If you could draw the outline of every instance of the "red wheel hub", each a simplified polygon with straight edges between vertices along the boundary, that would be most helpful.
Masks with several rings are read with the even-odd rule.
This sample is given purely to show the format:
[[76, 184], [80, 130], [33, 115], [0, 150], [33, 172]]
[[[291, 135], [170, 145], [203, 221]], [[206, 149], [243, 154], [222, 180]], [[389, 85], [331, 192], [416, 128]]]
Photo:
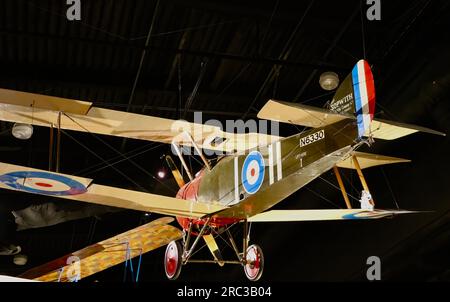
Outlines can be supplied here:
[[175, 243], [170, 243], [168, 248], [166, 252], [166, 259], [165, 263], [166, 267], [166, 271], [169, 276], [174, 276], [177, 270], [179, 264], [178, 261], [179, 257], [178, 256], [178, 251]]
[[253, 247], [247, 251], [247, 261], [246, 270], [249, 276], [254, 278], [255, 277], [256, 277], [259, 271], [260, 267], [260, 256], [256, 248], [254, 247]]

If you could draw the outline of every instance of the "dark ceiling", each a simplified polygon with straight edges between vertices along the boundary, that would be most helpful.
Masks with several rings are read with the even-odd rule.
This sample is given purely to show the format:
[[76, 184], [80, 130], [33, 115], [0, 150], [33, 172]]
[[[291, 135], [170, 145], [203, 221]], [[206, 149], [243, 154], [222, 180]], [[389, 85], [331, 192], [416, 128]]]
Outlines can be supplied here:
[[[202, 111], [205, 118], [227, 119], [254, 118], [268, 97], [321, 106], [332, 97], [319, 87], [318, 78], [323, 71], [335, 71], [342, 79], [359, 59], [365, 58], [372, 64], [377, 92], [377, 115], [393, 120], [417, 124], [450, 133], [450, 3], [442, 0], [382, 1], [381, 21], [368, 21], [365, 17], [366, 1], [249, 1], [179, 0], [152, 1], [142, 0], [82, 0], [81, 21], [67, 21], [65, 0], [0, 0], [0, 87], [91, 101], [97, 106], [163, 117], [192, 119], [193, 112]], [[263, 247], [266, 257], [265, 280], [321, 281], [365, 280], [366, 258], [375, 254], [382, 258], [383, 280], [450, 280], [450, 233], [449, 138], [418, 134], [395, 141], [376, 143], [371, 152], [413, 159], [411, 164], [367, 170], [367, 178], [379, 207], [394, 207], [396, 201], [402, 208], [434, 211], [395, 219], [363, 222], [284, 224], [262, 224], [254, 226], [252, 239]], [[61, 172], [94, 178], [97, 183], [137, 189], [136, 183], [150, 191], [170, 195], [177, 191], [174, 181], [166, 180], [163, 186], [152, 178], [163, 164], [159, 157], [169, 150], [164, 145], [107, 137], [97, 140], [86, 134], [70, 133], [70, 137], [62, 136]], [[25, 268], [12, 266], [10, 258], [0, 257], [0, 272], [15, 275], [26, 269], [138, 225], [144, 220], [141, 213], [127, 211], [66, 223], [55, 227], [19, 232], [15, 238], [25, 249], [30, 261]], [[46, 169], [48, 165], [48, 129], [36, 129], [33, 138], [28, 142], [17, 141], [9, 134], [10, 124], [1, 122], [0, 161]], [[280, 208], [321, 208], [330, 206], [329, 201], [343, 206], [338, 192], [321, 178], [280, 204]], [[246, 280], [240, 267], [220, 267], [191, 264], [183, 268], [181, 280]], [[141, 280], [165, 280], [162, 262], [163, 248], [144, 257]], [[128, 155], [143, 169], [139, 170], [127, 161], [115, 164], [134, 181], [129, 181], [101, 162], [98, 157], [113, 162], [119, 159], [116, 152], [105, 146], [105, 142]], [[36, 201], [30, 195], [1, 192], [1, 208]], [[124, 269], [120, 266], [97, 275], [89, 280], [121, 280]], [[358, 188], [355, 175], [346, 171], [345, 176]], [[281, 135], [292, 133], [296, 128], [284, 126]], [[326, 172], [324, 179], [334, 182], [332, 172]]]

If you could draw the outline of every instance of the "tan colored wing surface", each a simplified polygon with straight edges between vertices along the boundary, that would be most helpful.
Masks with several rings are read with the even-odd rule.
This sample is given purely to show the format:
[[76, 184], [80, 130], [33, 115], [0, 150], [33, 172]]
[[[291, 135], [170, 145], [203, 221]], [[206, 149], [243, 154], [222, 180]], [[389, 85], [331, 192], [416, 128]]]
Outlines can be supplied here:
[[[156, 220], [121, 234], [87, 247], [83, 249], [27, 271], [19, 277], [48, 282], [53, 282], [57, 281], [66, 282], [76, 278], [76, 271], [78, 266], [80, 271], [79, 279], [82, 279], [121, 263], [125, 262], [126, 259], [131, 259], [140, 255], [156, 249], [182, 237], [182, 232], [178, 229], [167, 224], [173, 221], [173, 218], [165, 217]], [[129, 257], [126, 256], [129, 251]], [[76, 262], [77, 258], [80, 261]]]
[[86, 114], [92, 106], [92, 102], [87, 102], [51, 96], [37, 94], [5, 89], [0, 88], [0, 103], [23, 106], [26, 107], [32, 107], [49, 110], [56, 111], [56, 112], [61, 111], [69, 113], [80, 114]]
[[248, 222], [272, 222], [317, 221], [342, 220], [378, 219], [381, 218], [388, 217], [400, 214], [415, 213], [411, 211], [395, 210], [381, 210], [377, 209], [372, 211], [360, 209], [324, 209], [322, 210], [272, 210], [258, 214], [249, 218]]
[[[361, 169], [382, 165], [391, 164], [410, 162], [410, 160], [401, 158], [392, 157], [381, 155], [374, 154], [361, 152], [354, 152], [353, 154], [356, 156], [360, 165]], [[353, 162], [352, 157], [348, 157], [348, 158], [338, 163], [337, 166], [341, 168], [356, 169], [354, 165], [354, 160]]]
[[375, 138], [387, 140], [392, 140], [396, 139], [418, 132], [423, 132], [438, 135], [445, 136], [445, 133], [444, 133], [427, 128], [419, 126], [396, 122], [392, 121], [388, 121], [379, 119], [374, 119], [372, 122], [371, 127], [366, 131], [370, 131], [371, 135]]
[[220, 151], [227, 153], [246, 150], [277, 141], [280, 137], [260, 133], [236, 134], [222, 131], [221, 127], [193, 123], [131, 113], [100, 108], [91, 107], [91, 103], [65, 99], [48, 96], [0, 89], [0, 120], [19, 123], [26, 123], [38, 126], [55, 127], [59, 125], [61, 129], [85, 132], [166, 143], [176, 142], [181, 145], [191, 146], [192, 142], [184, 133], [189, 133], [197, 145], [204, 149]]
[[[204, 216], [224, 209], [224, 207], [216, 204], [212, 201], [209, 203], [202, 203], [154, 194], [106, 186], [95, 184], [91, 184], [92, 180], [59, 173], [54, 173], [36, 169], [8, 164], [4, 163], [0, 163], [0, 188], [31, 193], [84, 202], [148, 212], [153, 212], [168, 215], [199, 218]], [[34, 174], [30, 174], [26, 177], [18, 177], [10, 173], [20, 172], [24, 173], [35, 172], [45, 173], [44, 179], [39, 182], [44, 182], [48, 179], [53, 182], [59, 182], [63, 178], [70, 181], [75, 181], [79, 183], [79, 189], [74, 192], [64, 191], [66, 192], [56, 194], [45, 187], [38, 187], [37, 191], [32, 178]]]
[[287, 123], [316, 128], [321, 127], [338, 122], [344, 119], [354, 117], [334, 113], [328, 110], [320, 108], [294, 103], [285, 102], [273, 100], [269, 100], [258, 113], [258, 118], [277, 121]]

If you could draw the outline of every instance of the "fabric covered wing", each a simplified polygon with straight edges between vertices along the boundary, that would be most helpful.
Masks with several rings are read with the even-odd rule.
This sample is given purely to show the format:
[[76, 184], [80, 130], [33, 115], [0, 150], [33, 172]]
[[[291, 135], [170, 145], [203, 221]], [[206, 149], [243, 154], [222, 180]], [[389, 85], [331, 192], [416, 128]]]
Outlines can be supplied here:
[[[374, 154], [361, 152], [352, 152], [357, 158], [361, 169], [382, 165], [391, 164], [410, 162], [410, 160], [401, 158], [392, 157], [381, 155]], [[352, 157], [348, 157], [348, 158], [336, 164], [338, 167], [343, 168], [352, 169], [356, 169]]]
[[66, 199], [109, 206], [170, 215], [188, 217], [201, 217], [224, 209], [224, 207], [217, 205], [212, 201], [210, 204], [194, 202], [176, 198], [130, 190], [107, 186], [92, 184], [92, 180], [74, 176], [56, 173], [3, 163], [0, 163], [0, 188], [56, 197]]
[[38, 126], [55, 127], [59, 125], [61, 129], [85, 132], [166, 143], [176, 142], [181, 145], [192, 146], [191, 139], [185, 134], [188, 133], [200, 148], [228, 153], [247, 150], [261, 145], [265, 145], [277, 141], [281, 137], [257, 133], [244, 133], [236, 134], [223, 131], [219, 126], [204, 125], [180, 120], [174, 120], [125, 112], [93, 107], [90, 103], [47, 96], [0, 89], [0, 120], [11, 122], [32, 124]]
[[[182, 232], [178, 229], [167, 224], [175, 220], [172, 218], [164, 217], [121, 234], [97, 243], [78, 251], [32, 269], [19, 276], [23, 278], [32, 279], [40, 281], [51, 282], [59, 281], [66, 282], [76, 278], [81, 279], [102, 271], [115, 265], [122, 263], [127, 259], [131, 259], [165, 245], [171, 241], [176, 240], [182, 237]], [[76, 275], [77, 265], [79, 269], [79, 276]]]
[[387, 140], [392, 140], [400, 138], [417, 132], [421, 132], [438, 135], [445, 136], [445, 133], [444, 133], [427, 128], [414, 125], [378, 119], [373, 119], [370, 129], [367, 129], [366, 135], [368, 136], [370, 130], [370, 134], [375, 138]]
[[324, 109], [300, 104], [271, 100], [270, 99], [258, 113], [258, 118], [271, 120], [314, 128], [323, 127], [327, 125], [335, 123], [347, 118], [355, 119], [353, 116], [340, 114]]
[[26, 107], [31, 107], [49, 110], [58, 112], [60, 111], [68, 113], [82, 114], [86, 114], [92, 106], [92, 102], [87, 102], [51, 96], [31, 93], [12, 90], [0, 88], [0, 103], [12, 105], [18, 105]]
[[258, 214], [249, 218], [248, 222], [272, 222], [317, 221], [342, 220], [376, 219], [394, 216], [399, 214], [416, 213], [412, 211], [394, 210], [382, 210], [378, 209], [372, 211], [360, 209], [326, 209], [322, 210], [272, 210]]

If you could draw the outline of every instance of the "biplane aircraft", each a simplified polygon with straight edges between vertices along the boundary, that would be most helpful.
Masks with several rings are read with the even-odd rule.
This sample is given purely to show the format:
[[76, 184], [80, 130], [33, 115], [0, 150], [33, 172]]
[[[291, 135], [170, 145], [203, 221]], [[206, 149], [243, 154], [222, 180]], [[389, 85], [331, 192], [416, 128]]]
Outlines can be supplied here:
[[[375, 106], [375, 92], [373, 76], [369, 64], [361, 59], [338, 88], [328, 108], [319, 108], [293, 103], [269, 100], [258, 114], [258, 118], [304, 126], [309, 129], [288, 137], [280, 137], [257, 133], [237, 134], [224, 132], [217, 127], [177, 121], [179, 127], [173, 127], [174, 120], [97, 108], [88, 102], [0, 89], [0, 119], [4, 121], [144, 140], [172, 144], [177, 152], [184, 168], [188, 171], [189, 181], [185, 182], [171, 158], [166, 158], [180, 189], [175, 198], [96, 184], [92, 179], [41, 170], [4, 163], [0, 163], [0, 188], [58, 197], [65, 199], [174, 216], [183, 230], [183, 234], [170, 230], [174, 240], [167, 245], [164, 262], [165, 271], [168, 279], [175, 279], [179, 276], [182, 266], [194, 262], [242, 265], [248, 279], [254, 281], [261, 277], [264, 265], [263, 252], [257, 244], [250, 244], [251, 223], [271, 222], [376, 219], [411, 212], [407, 211], [374, 209], [375, 204], [361, 170], [372, 166], [404, 162], [408, 160], [356, 151], [360, 146], [366, 144], [371, 145], [375, 139], [393, 140], [419, 131], [439, 135], [445, 134], [426, 128], [389, 121], [374, 118]], [[325, 172], [334, 169], [348, 209], [304, 210], [269, 210], [275, 205]], [[366, 200], [361, 208], [353, 209], [348, 199], [339, 172], [339, 168], [348, 168], [357, 170]], [[180, 146], [192, 147], [199, 152], [205, 167], [194, 175], [186, 166]], [[219, 236], [228, 242], [235, 252], [236, 260], [224, 260], [216, 240]], [[211, 260], [200, 260], [193, 257], [202, 239], [211, 251]], [[202, 155], [202, 150], [218, 150], [226, 154], [213, 163]], [[238, 225], [243, 229], [242, 248], [238, 247], [229, 229]], [[55, 269], [54, 265], [40, 268], [31, 275], [36, 278]], [[200, 130], [201, 135], [192, 135]]]

